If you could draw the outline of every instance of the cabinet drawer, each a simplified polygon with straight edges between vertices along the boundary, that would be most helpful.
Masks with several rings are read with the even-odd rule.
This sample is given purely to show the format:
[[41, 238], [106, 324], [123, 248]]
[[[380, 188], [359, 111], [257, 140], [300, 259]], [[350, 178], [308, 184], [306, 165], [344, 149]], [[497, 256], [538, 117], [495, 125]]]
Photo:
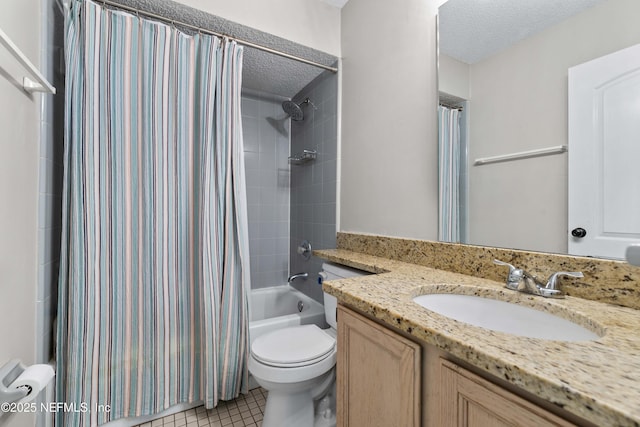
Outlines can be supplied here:
[[575, 425], [532, 403], [488, 381], [445, 359], [440, 358], [440, 406], [441, 426], [446, 427], [498, 427], [507, 426], [530, 427], [561, 426], [566, 427]]

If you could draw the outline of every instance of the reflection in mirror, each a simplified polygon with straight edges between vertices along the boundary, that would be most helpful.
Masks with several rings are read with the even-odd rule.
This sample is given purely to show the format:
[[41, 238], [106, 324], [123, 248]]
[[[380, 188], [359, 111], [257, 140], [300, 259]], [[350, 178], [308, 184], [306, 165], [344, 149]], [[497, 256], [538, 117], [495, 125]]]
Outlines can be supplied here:
[[441, 93], [438, 111], [438, 132], [439, 155], [438, 159], [439, 181], [439, 200], [440, 210], [438, 232], [439, 241], [450, 242], [467, 242], [467, 197], [466, 130], [466, 109], [467, 101]]
[[[440, 239], [465, 243], [567, 254], [569, 239], [577, 239], [570, 231], [581, 226], [568, 220], [568, 156], [565, 151], [568, 144], [568, 69], [583, 63], [640, 43], [640, 0], [542, 0], [530, 1], [494, 0], [449, 0], [439, 8], [439, 88], [441, 99], [440, 116], [451, 116], [452, 107], [459, 111], [459, 145], [454, 149], [444, 144], [449, 140], [451, 122], [441, 117], [440, 122], [449, 125], [446, 129], [440, 128], [441, 211], [440, 220]], [[443, 188], [456, 183], [442, 176], [451, 162], [460, 165], [456, 191]], [[475, 165], [476, 160], [498, 157], [498, 161]], [[458, 234], [447, 233], [449, 229], [459, 230]], [[452, 158], [447, 154], [458, 152], [459, 156]], [[594, 256], [605, 256], [599, 253], [589, 253]], [[456, 192], [452, 199], [446, 198]]]

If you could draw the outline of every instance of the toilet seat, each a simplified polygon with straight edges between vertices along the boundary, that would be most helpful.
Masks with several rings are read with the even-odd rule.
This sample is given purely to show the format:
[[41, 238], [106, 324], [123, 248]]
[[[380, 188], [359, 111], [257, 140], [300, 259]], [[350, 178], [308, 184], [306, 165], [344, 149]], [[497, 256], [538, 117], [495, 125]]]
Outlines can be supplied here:
[[315, 325], [303, 325], [301, 326], [289, 327], [273, 331], [257, 338], [251, 346], [251, 354], [255, 360], [265, 365], [282, 368], [292, 368], [308, 366], [317, 363], [330, 356], [335, 351], [336, 339]]

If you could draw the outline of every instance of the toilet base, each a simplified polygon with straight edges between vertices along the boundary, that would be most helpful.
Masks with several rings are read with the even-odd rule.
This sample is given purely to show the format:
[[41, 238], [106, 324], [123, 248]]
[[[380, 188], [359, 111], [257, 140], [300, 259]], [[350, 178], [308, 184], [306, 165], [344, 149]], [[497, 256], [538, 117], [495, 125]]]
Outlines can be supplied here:
[[266, 403], [262, 427], [292, 427], [313, 426], [314, 414], [313, 401], [309, 392], [304, 392], [293, 394], [274, 391], [269, 391]]
[[263, 382], [262, 386], [268, 390], [267, 399], [262, 423], [262, 427], [335, 427], [335, 370], [333, 369], [320, 377], [313, 380], [302, 382], [291, 388], [287, 387], [279, 387], [272, 383]]

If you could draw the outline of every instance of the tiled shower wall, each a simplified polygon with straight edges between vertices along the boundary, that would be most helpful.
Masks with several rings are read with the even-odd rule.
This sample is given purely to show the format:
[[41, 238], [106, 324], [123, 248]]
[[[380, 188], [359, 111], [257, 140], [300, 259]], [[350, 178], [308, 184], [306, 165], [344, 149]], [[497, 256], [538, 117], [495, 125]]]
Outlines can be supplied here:
[[288, 163], [289, 149], [289, 121], [282, 109], [280, 101], [275, 101], [256, 96], [242, 95], [242, 111], [248, 206], [251, 271], [251, 287], [255, 289], [285, 284], [289, 269], [289, 241], [290, 171]]
[[317, 150], [317, 159], [308, 163], [291, 166], [291, 226], [290, 257], [291, 273], [308, 272], [310, 277], [305, 281], [299, 279], [294, 282], [294, 286], [318, 301], [322, 301], [322, 289], [316, 282], [323, 261], [315, 257], [305, 261], [297, 252], [297, 247], [304, 240], [308, 240], [314, 249], [336, 248], [336, 205], [337, 183], [337, 75], [326, 71], [308, 85], [293, 98], [298, 104], [308, 97], [315, 107], [309, 104], [302, 106], [305, 115], [304, 120], [291, 122], [291, 154], [295, 155], [305, 149]]

